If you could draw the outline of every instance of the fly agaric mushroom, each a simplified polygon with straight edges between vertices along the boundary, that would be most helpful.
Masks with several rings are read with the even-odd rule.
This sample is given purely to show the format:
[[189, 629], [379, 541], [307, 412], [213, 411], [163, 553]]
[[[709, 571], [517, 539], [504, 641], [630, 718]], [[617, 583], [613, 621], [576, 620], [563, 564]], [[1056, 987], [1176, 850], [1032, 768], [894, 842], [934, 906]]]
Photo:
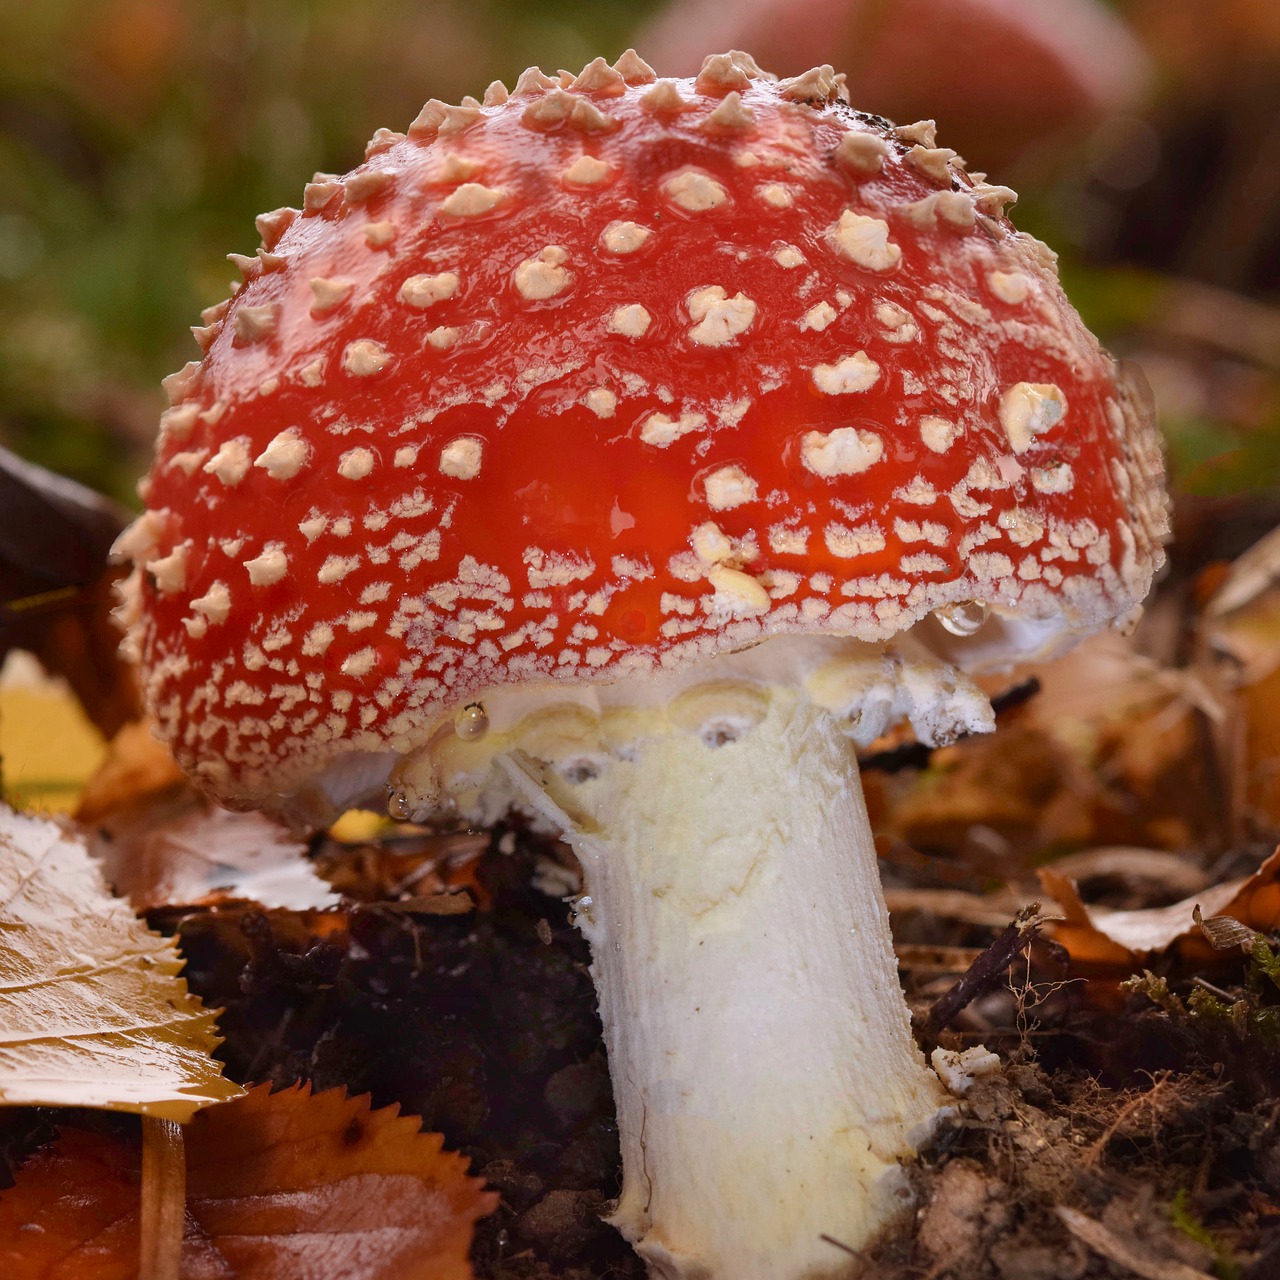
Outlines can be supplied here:
[[911, 1040], [853, 751], [905, 716], [928, 744], [992, 726], [989, 704], [961, 667], [1042, 651], [1129, 614], [1148, 591], [1166, 529], [1160, 455], [1149, 410], [1064, 300], [1046, 247], [1014, 230], [1002, 212], [1013, 193], [970, 177], [926, 122], [901, 128], [851, 109], [830, 66], [781, 82], [738, 53], [708, 58], [697, 78], [663, 82], [632, 52], [554, 78], [535, 69], [458, 107], [430, 101], [405, 134], [375, 134], [366, 163], [342, 178], [319, 174], [296, 209], [261, 217], [263, 244], [229, 301], [205, 313], [204, 358], [172, 377], [144, 514], [123, 539], [137, 566], [127, 604], [156, 720], [180, 762], [218, 799], [320, 820], [387, 785], [396, 815], [421, 818], [448, 797], [475, 820], [516, 802], [564, 831], [585, 869], [576, 918], [590, 941], [619, 1116], [625, 1179], [613, 1220], [661, 1277], [815, 1277], [840, 1272], [846, 1258], [821, 1237], [860, 1246], [893, 1219], [905, 1197], [901, 1167], [936, 1121], [942, 1090]]

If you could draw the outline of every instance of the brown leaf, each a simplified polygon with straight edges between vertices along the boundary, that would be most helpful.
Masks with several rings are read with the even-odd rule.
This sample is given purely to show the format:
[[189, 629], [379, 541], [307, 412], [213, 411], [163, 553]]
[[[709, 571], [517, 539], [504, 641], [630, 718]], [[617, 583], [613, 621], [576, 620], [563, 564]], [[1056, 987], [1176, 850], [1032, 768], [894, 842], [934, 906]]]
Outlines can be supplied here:
[[[476, 1219], [496, 1209], [497, 1198], [467, 1173], [463, 1156], [443, 1151], [441, 1135], [421, 1133], [418, 1119], [399, 1116], [395, 1106], [371, 1111], [367, 1097], [351, 1099], [338, 1090], [312, 1095], [305, 1085], [273, 1094], [263, 1085], [237, 1101], [201, 1112], [188, 1128], [188, 1222], [183, 1253], [182, 1280], [235, 1275], [240, 1280], [294, 1280], [302, 1276], [342, 1277], [346, 1280], [468, 1280], [472, 1273], [467, 1256]], [[123, 1141], [68, 1128], [57, 1143], [37, 1154], [22, 1169], [13, 1188], [0, 1194], [0, 1272], [9, 1280], [125, 1280], [137, 1274], [138, 1151]]]
[[1052, 868], [1042, 868], [1039, 874], [1043, 888], [1057, 903], [1065, 920], [1053, 926], [1053, 936], [1068, 949], [1074, 961], [1106, 965], [1130, 966], [1174, 946], [1194, 958], [1207, 958], [1213, 951], [1194, 918], [1197, 908], [1204, 917], [1230, 916], [1254, 932], [1270, 932], [1280, 927], [1280, 849], [1250, 877], [1210, 887], [1167, 907], [1121, 911], [1086, 906], [1080, 898], [1073, 882]]
[[2, 1104], [83, 1106], [131, 1111], [185, 1121], [198, 1106], [237, 1095], [240, 1087], [223, 1078], [211, 1052], [217, 1043], [213, 1018], [177, 976], [183, 964], [172, 942], [144, 928], [123, 901], [108, 894], [99, 869], [78, 837], [47, 820], [20, 815], [0, 806], [0, 1098]]
[[75, 815], [79, 822], [90, 825], [111, 813], [182, 782], [184, 775], [169, 751], [153, 734], [151, 720], [139, 720], [124, 726], [112, 739], [105, 759], [84, 786]]
[[118, 655], [120, 632], [110, 615], [118, 572], [107, 565], [109, 548], [129, 518], [122, 508], [90, 490], [0, 449], [0, 661], [10, 648], [28, 649], [49, 672], [66, 677], [91, 720], [107, 737], [140, 712], [133, 671]]

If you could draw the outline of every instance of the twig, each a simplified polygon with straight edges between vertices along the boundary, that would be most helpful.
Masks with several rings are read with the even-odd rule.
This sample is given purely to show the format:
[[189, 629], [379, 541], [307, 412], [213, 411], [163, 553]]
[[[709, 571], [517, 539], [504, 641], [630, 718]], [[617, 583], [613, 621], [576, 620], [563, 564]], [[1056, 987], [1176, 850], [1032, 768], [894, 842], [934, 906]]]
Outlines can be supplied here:
[[1099, 1222], [1076, 1210], [1059, 1205], [1055, 1211], [1070, 1233], [1095, 1252], [1117, 1265], [1130, 1271], [1144, 1280], [1214, 1280], [1209, 1274], [1178, 1261], [1157, 1259], [1141, 1254]]
[[144, 1116], [142, 1120], [143, 1141], [140, 1225], [139, 1280], [179, 1280], [185, 1217], [186, 1184], [185, 1147], [182, 1127], [174, 1121]]
[[1025, 951], [1038, 935], [1046, 919], [1040, 913], [1041, 903], [1035, 902], [1022, 908], [1002, 932], [974, 961], [957, 982], [935, 1001], [916, 1028], [918, 1039], [931, 1044], [940, 1032], [972, 1001], [1000, 983], [1016, 956]]

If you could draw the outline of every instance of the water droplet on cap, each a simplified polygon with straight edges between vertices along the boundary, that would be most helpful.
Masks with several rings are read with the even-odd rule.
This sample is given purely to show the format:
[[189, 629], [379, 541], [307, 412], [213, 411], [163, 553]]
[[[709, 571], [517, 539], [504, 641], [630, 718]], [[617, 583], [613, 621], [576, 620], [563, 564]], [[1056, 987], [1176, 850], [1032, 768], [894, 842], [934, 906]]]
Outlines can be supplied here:
[[476, 741], [484, 737], [489, 727], [489, 718], [482, 704], [477, 702], [468, 704], [459, 710], [455, 717], [454, 726], [457, 736], [468, 741]]
[[988, 606], [979, 601], [968, 601], [937, 610], [934, 615], [945, 630], [958, 637], [968, 637], [978, 632], [987, 620], [990, 612]]

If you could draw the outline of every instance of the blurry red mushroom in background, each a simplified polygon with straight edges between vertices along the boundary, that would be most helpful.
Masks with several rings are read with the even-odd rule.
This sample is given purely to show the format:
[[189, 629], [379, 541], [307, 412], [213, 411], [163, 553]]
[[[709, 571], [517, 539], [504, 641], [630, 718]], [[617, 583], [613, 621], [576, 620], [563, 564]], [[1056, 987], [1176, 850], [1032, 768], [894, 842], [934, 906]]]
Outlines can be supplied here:
[[137, 565], [126, 606], [153, 710], [179, 761], [216, 797], [319, 822], [387, 787], [393, 814], [422, 819], [447, 800], [480, 822], [516, 804], [565, 834], [585, 869], [576, 919], [590, 941], [621, 1131], [625, 1182], [613, 1220], [661, 1277], [811, 1277], [840, 1274], [848, 1259], [822, 1237], [860, 1247], [903, 1209], [901, 1164], [932, 1129], [944, 1094], [911, 1040], [853, 750], [904, 718], [926, 743], [992, 727], [989, 703], [962, 669], [1053, 650], [1136, 609], [1160, 563], [1167, 521], [1150, 408], [1083, 327], [1056, 283], [1052, 253], [1004, 218], [1011, 191], [971, 178], [926, 122], [900, 127], [852, 110], [829, 65], [780, 83], [742, 53], [707, 58], [695, 80], [661, 81], [631, 52], [554, 78], [534, 69], [457, 107], [430, 101], [404, 135], [381, 130], [352, 174], [315, 176], [297, 209], [262, 216], [263, 244], [231, 301], [206, 312], [202, 360], [173, 375], [144, 514], [121, 541]]
[[707, 47], [749, 47], [764, 64], [790, 74], [827, 59], [847, 70], [856, 100], [866, 109], [897, 119], [935, 118], [943, 125], [949, 142], [978, 167], [1005, 167], [1034, 145], [1064, 133], [1081, 133], [1110, 114], [1133, 110], [1144, 100], [1153, 80], [1149, 59], [1121, 19], [1096, 0], [738, 0], [674, 0], [637, 39], [661, 74], [693, 75]]

